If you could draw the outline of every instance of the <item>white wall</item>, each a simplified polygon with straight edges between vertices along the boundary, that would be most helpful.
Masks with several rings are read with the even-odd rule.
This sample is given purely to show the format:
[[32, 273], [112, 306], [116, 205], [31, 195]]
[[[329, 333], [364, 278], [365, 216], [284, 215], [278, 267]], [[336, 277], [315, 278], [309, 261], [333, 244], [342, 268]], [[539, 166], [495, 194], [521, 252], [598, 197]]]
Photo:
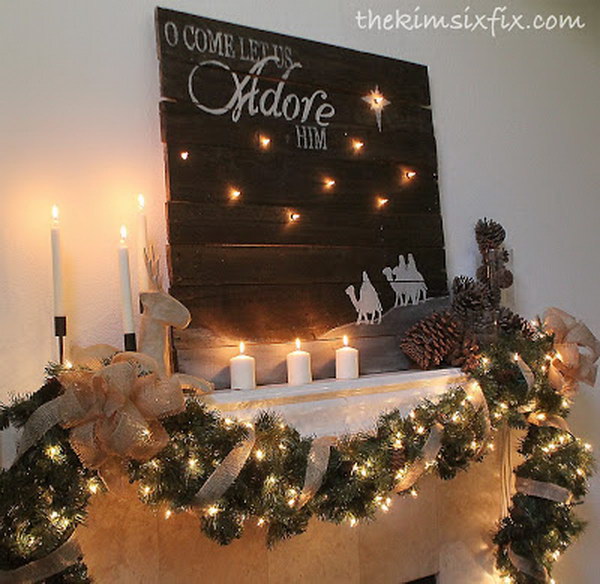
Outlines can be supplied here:
[[[597, 223], [600, 216], [598, 140], [599, 130], [598, 11], [597, 2], [532, 0], [510, 4], [513, 11], [581, 14], [588, 25], [583, 32], [507, 32], [494, 39], [484, 33], [402, 32], [359, 31], [353, 22], [356, 9], [413, 11], [418, 4], [425, 13], [461, 13], [469, 2], [410, 2], [401, 0], [229, 0], [164, 0], [161, 5], [202, 15], [427, 64], [430, 70], [435, 125], [439, 148], [441, 192], [450, 274], [472, 272], [476, 259], [471, 228], [478, 217], [488, 215], [501, 221], [509, 231], [509, 244], [515, 251], [516, 307], [530, 317], [548, 305], [558, 305], [583, 319], [600, 334], [600, 310], [595, 302], [600, 282]], [[67, 300], [71, 341], [82, 344], [120, 341], [115, 251], [121, 222], [135, 223], [135, 193], [144, 192], [149, 200], [152, 236], [164, 248], [164, 179], [158, 115], [158, 79], [153, 22], [153, 0], [2, 0], [0, 24], [0, 75], [2, 91], [0, 118], [0, 331], [0, 397], [37, 388], [44, 364], [52, 355], [49, 209], [56, 200], [61, 206], [68, 287]], [[592, 522], [586, 536], [562, 561], [558, 582], [595, 583], [600, 562], [595, 551], [600, 543], [600, 482], [596, 480], [583, 512]], [[574, 429], [600, 447], [600, 397], [587, 389], [582, 392], [573, 420]], [[472, 11], [492, 10], [494, 3], [481, 1]]]

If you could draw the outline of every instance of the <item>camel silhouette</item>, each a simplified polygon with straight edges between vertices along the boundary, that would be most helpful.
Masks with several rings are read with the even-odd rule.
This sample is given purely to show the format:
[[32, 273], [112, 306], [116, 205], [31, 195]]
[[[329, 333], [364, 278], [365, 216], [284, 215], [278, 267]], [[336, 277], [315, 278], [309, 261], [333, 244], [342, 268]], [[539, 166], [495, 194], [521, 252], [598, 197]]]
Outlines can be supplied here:
[[363, 321], [368, 324], [380, 324], [382, 319], [382, 306], [377, 292], [372, 284], [366, 271], [363, 271], [362, 278], [363, 278], [359, 293], [359, 298], [357, 298], [354, 285], [350, 285], [345, 290], [357, 312], [357, 319], [356, 324], [360, 324]]

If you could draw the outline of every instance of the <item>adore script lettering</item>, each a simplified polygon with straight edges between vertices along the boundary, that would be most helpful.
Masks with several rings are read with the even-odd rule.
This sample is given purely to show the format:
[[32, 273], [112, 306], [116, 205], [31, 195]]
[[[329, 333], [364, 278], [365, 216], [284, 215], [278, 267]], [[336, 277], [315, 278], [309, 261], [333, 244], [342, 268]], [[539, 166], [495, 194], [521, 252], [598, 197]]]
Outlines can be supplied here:
[[[301, 97], [291, 91], [284, 94], [287, 81], [293, 70], [301, 68], [301, 63], [294, 63], [285, 70], [275, 88], [261, 89], [260, 78], [267, 64], [278, 60], [277, 56], [267, 56], [253, 65], [247, 74], [241, 75], [231, 70], [229, 66], [219, 61], [213, 60], [204, 61], [193, 67], [188, 78], [188, 93], [195, 106], [207, 113], [217, 115], [231, 114], [232, 121], [238, 122], [244, 110], [252, 117], [259, 113], [265, 117], [282, 118], [288, 121], [296, 121], [303, 124], [312, 116], [316, 124], [322, 127], [328, 126], [335, 113], [335, 107], [327, 101], [328, 95], [326, 91], [318, 89], [309, 96]], [[204, 67], [217, 67], [229, 72], [233, 85], [233, 89], [225, 104], [220, 107], [210, 107], [202, 102], [197, 89], [201, 84], [198, 77]]]

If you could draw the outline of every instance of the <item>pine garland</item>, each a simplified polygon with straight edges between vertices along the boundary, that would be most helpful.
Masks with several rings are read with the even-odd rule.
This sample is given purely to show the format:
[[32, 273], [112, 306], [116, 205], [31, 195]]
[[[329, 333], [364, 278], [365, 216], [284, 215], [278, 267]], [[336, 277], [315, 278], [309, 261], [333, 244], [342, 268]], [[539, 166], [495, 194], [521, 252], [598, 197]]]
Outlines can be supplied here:
[[[264, 527], [267, 545], [303, 532], [311, 516], [336, 523], [368, 521], [391, 506], [399, 474], [420, 457], [432, 425], [443, 425], [442, 447], [431, 470], [448, 480], [485, 455], [485, 421], [481, 412], [477, 412], [460, 386], [442, 395], [438, 402], [424, 401], [406, 417], [397, 410], [381, 415], [374, 434], [350, 436], [333, 447], [321, 489], [304, 507], [297, 509], [297, 498], [302, 488], [311, 441], [272, 413], [262, 412], [254, 422], [256, 444], [238, 479], [214, 505], [196, 510], [203, 533], [223, 545], [240, 537], [248, 520]], [[514, 496], [509, 516], [503, 519], [496, 534], [497, 564], [508, 583], [533, 584], [538, 581], [515, 568], [509, 557], [509, 549], [551, 572], [553, 563], [583, 529], [572, 508], [585, 494], [593, 463], [590, 447], [568, 433], [552, 427], [540, 427], [527, 423], [527, 408], [549, 415], [568, 416], [570, 404], [548, 384], [545, 356], [552, 351], [553, 338], [540, 331], [528, 336], [516, 331], [500, 335], [499, 341], [480, 355], [469, 372], [479, 383], [488, 402], [493, 431], [507, 423], [514, 428], [528, 429], [520, 449], [526, 461], [515, 470], [518, 476], [564, 486], [574, 495], [573, 504], [558, 503], [518, 493]], [[0, 473], [0, 512], [4, 519], [0, 528], [0, 569], [7, 570], [42, 557], [60, 545], [85, 518], [86, 508], [92, 494], [103, 488], [98, 475], [84, 468], [69, 445], [67, 431], [56, 427], [10, 469]], [[165, 450], [146, 463], [129, 462], [129, 480], [137, 482], [141, 500], [166, 515], [190, 510], [194, 494], [233, 447], [248, 435], [246, 425], [223, 417], [196, 400], [190, 399], [184, 412], [163, 421], [171, 439]], [[52, 379], [34, 394], [0, 410], [0, 426], [23, 425], [35, 408], [59, 395], [60, 385]], [[54, 583], [89, 582], [83, 562], [45, 581]], [[517, 352], [536, 374], [534, 386], [530, 390], [512, 357]], [[399, 496], [416, 496], [416, 486]]]

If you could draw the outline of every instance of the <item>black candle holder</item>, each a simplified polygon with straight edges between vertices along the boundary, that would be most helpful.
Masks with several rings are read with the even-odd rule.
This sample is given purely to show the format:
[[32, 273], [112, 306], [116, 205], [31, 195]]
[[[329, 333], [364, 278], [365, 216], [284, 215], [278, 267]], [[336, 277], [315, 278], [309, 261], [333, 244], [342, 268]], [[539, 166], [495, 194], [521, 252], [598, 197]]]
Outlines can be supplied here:
[[137, 347], [136, 334], [134, 333], [125, 333], [124, 336], [124, 347], [125, 351], [131, 351], [135, 352], [137, 351]]
[[59, 358], [59, 362], [61, 365], [64, 364], [64, 340], [66, 336], [67, 332], [67, 321], [66, 316], [54, 316], [54, 333], [58, 340]]

